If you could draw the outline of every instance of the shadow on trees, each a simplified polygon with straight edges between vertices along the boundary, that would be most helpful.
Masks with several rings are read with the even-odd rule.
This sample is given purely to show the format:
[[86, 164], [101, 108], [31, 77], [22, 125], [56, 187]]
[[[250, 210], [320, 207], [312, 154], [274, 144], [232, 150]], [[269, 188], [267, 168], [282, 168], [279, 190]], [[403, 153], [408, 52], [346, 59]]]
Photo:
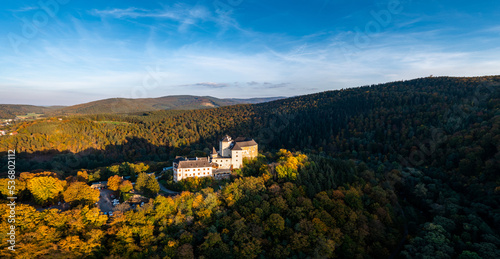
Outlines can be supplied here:
[[[143, 138], [137, 137], [127, 137], [123, 144], [115, 145], [109, 145], [102, 149], [89, 148], [83, 151], [75, 153], [68, 151], [59, 151], [55, 149], [30, 153], [26, 152], [16, 154], [16, 172], [38, 170], [65, 171], [85, 168], [86, 169], [91, 169], [112, 164], [111, 163], [157, 161], [155, 162], [167, 161], [177, 154], [181, 154], [186, 152], [190, 152], [190, 148], [184, 149], [153, 145]], [[4, 161], [7, 161], [7, 152], [2, 152], [0, 155]], [[4, 165], [1, 170], [5, 174], [7, 170], [7, 165]]]

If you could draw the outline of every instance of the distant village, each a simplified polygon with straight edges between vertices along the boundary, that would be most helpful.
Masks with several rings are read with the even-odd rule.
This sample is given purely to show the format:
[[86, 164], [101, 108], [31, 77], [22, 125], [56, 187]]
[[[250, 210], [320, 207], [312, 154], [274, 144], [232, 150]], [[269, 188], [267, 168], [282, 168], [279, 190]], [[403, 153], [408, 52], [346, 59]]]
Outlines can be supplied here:
[[[42, 119], [44, 114], [28, 113], [30, 114], [16, 116], [14, 119], [0, 119], [0, 136], [11, 135], [17, 135], [17, 132], [9, 132], [6, 130], [4, 128], [18, 121], [25, 121]], [[58, 118], [58, 120], [62, 120], [62, 118]]]
[[[2, 136], [7, 135], [7, 131], [5, 130], [3, 130], [3, 128], [11, 124], [14, 120], [12, 119], [3, 119], [2, 121], [1, 119], [0, 126], [0, 136]], [[14, 134], [9, 134], [12, 135]]]

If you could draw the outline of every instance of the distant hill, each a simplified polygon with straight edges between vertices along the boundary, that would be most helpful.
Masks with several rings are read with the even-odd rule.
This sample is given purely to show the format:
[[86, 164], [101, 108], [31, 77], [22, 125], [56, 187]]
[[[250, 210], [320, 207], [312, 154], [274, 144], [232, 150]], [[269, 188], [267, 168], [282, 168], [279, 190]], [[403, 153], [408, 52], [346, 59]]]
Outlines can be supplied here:
[[227, 100], [236, 101], [234, 102], [240, 103], [251, 104], [255, 104], [269, 102], [273, 101], [288, 98], [286, 97], [281, 96], [279, 97], [275, 97], [261, 98], [257, 98], [241, 99], [235, 98], [225, 99]]
[[41, 113], [50, 115], [91, 114], [114, 113], [129, 113], [146, 112], [164, 110], [188, 110], [212, 108], [240, 104], [254, 104], [278, 100], [286, 97], [253, 98], [247, 99], [222, 99], [206, 96], [177, 95], [179, 96], [168, 96], [156, 98], [129, 99], [123, 98], [113, 98], [95, 101], [71, 106], [58, 106], [48, 107], [25, 105], [0, 105], [0, 118], [13, 118], [18, 115], [24, 115], [28, 113]]
[[89, 114], [112, 113], [130, 113], [165, 110], [190, 110], [212, 108], [239, 104], [243, 104], [252, 103], [250, 104], [261, 103], [281, 99], [281, 97], [242, 99], [222, 99], [206, 96], [177, 95], [179, 96], [168, 96], [156, 98], [129, 99], [121, 98], [114, 98], [101, 100], [72, 106], [65, 107], [54, 112], [58, 114]]
[[48, 113], [61, 108], [61, 106], [56, 106], [46, 107], [42, 106], [24, 105], [23, 105], [22, 105], [0, 104], [0, 119], [10, 119], [14, 118], [19, 115], [25, 115], [29, 113], [37, 113], [39, 114], [44, 113], [42, 114]]

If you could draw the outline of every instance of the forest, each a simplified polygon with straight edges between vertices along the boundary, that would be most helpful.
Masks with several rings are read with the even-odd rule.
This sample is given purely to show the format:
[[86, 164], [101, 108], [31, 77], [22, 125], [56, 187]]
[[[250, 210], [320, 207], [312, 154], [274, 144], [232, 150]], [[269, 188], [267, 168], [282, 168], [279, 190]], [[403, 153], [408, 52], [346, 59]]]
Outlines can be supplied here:
[[[7, 150], [14, 149], [18, 152], [17, 167], [23, 173], [25, 189], [19, 194], [28, 202], [18, 208], [23, 222], [18, 256], [28, 258], [32, 250], [40, 258], [56, 255], [62, 258], [85, 257], [110, 258], [218, 258], [222, 257], [247, 258], [395, 258], [500, 258], [500, 151], [500, 76], [467, 78], [433, 77], [324, 92], [258, 104], [247, 104], [192, 111], [158, 111], [124, 115], [106, 114], [52, 118], [14, 124], [11, 129], [18, 135], [0, 137], [0, 153], [6, 157]], [[262, 155], [254, 161], [248, 161], [242, 170], [235, 170], [231, 181], [216, 183], [184, 183], [177, 187], [183, 193], [172, 197], [155, 196], [143, 208], [116, 213], [111, 217], [100, 215], [92, 205], [92, 193], [88, 193], [89, 198], [74, 202], [70, 210], [60, 212], [55, 209], [38, 211], [31, 205], [36, 199], [33, 186], [50, 176], [57, 187], [56, 200], [72, 193], [70, 189], [79, 187], [66, 179], [84, 170], [92, 177], [105, 180], [113, 174], [110, 167], [119, 174], [131, 166], [123, 163], [168, 164], [176, 155], [205, 156], [224, 134], [250, 136], [258, 142]], [[8, 225], [2, 216], [2, 234]], [[134, 169], [130, 175], [138, 175], [142, 169]]]

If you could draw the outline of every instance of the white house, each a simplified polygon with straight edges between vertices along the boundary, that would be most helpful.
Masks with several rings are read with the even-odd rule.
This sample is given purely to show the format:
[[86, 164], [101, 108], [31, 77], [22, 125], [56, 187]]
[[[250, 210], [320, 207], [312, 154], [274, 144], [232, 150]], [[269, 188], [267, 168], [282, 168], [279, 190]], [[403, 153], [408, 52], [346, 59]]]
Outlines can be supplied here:
[[210, 163], [208, 158], [193, 158], [177, 157], [173, 163], [173, 171], [174, 181], [176, 182], [189, 177], [213, 177], [212, 166]]

